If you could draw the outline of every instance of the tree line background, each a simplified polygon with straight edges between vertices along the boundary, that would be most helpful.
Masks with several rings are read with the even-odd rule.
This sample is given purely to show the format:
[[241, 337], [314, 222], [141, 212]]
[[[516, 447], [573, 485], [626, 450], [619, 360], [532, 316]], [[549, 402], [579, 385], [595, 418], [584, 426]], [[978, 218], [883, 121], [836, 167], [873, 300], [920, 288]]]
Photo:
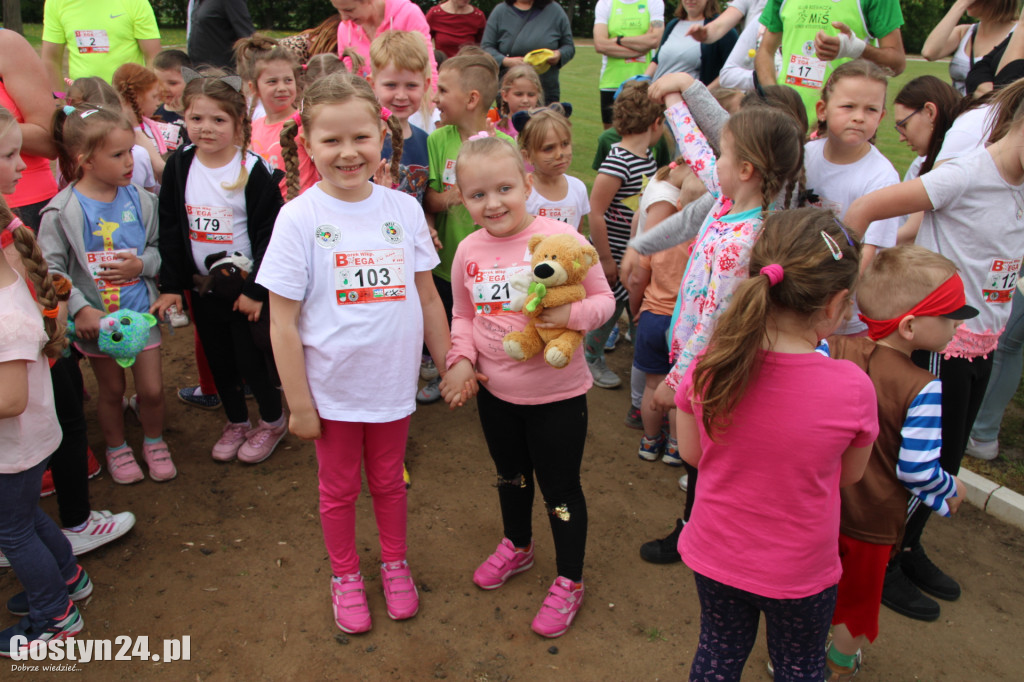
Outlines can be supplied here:
[[[292, 0], [283, 6], [276, 0], [247, 0], [255, 26], [265, 29], [291, 30], [297, 32], [316, 25], [334, 11], [328, 0]], [[926, 37], [952, 4], [954, 0], [901, 0], [905, 24], [902, 31], [906, 52], [913, 54], [919, 53]], [[559, 0], [571, 19], [574, 36], [591, 37], [596, 0]], [[188, 0], [151, 0], [160, 25], [184, 27]], [[25, 23], [42, 23], [43, 4], [42, 0], [21, 0], [22, 18]], [[475, 0], [474, 4], [488, 14], [501, 0]], [[413, 0], [425, 11], [436, 2], [429, 0]], [[666, 1], [666, 14], [670, 16], [677, 3]]]

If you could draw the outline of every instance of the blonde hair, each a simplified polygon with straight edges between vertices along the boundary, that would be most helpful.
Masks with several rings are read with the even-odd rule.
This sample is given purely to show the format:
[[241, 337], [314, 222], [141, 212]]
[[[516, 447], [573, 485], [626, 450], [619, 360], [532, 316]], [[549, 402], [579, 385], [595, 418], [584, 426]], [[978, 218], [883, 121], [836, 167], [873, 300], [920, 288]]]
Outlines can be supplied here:
[[536, 153], [543, 144], [549, 132], [554, 131], [565, 135], [572, 142], [572, 129], [571, 122], [560, 112], [550, 108], [531, 109], [529, 120], [523, 128], [517, 139], [520, 150], [529, 155]]
[[117, 91], [108, 83], [99, 77], [92, 76], [75, 79], [66, 91], [66, 100], [69, 105], [84, 103], [89, 103], [118, 108], [121, 104]]
[[521, 175], [525, 178], [526, 174], [524, 162], [522, 156], [513, 144], [504, 139], [491, 135], [468, 140], [460, 147], [455, 167], [457, 184], [459, 180], [459, 170], [467, 158], [478, 156], [484, 156], [491, 159], [501, 155], [507, 155], [514, 163]]
[[[370, 64], [375, 81], [380, 71], [391, 65], [396, 69], [421, 74], [423, 78], [425, 91], [429, 88], [431, 79], [431, 61], [427, 45], [422, 35], [414, 31], [389, 30], [378, 35], [371, 44], [369, 50]], [[420, 101], [420, 110], [425, 119], [429, 118], [429, 97], [425, 96]]]
[[133, 126], [119, 106], [109, 107], [89, 102], [72, 107], [69, 105], [56, 110], [53, 122], [53, 135], [58, 151], [58, 166], [63, 176], [69, 181], [81, 180], [83, 173], [81, 161], [88, 160], [103, 145], [111, 132], [118, 129], [133, 132]]
[[446, 60], [438, 67], [439, 72], [454, 71], [459, 74], [459, 88], [467, 93], [475, 91], [479, 94], [481, 101], [481, 106], [485, 111], [495, 99], [498, 93], [498, 68], [494, 59], [479, 47], [468, 45], [460, 49], [457, 55]]
[[238, 177], [235, 183], [223, 188], [231, 192], [243, 188], [248, 180], [248, 172], [246, 166], [247, 151], [251, 140], [251, 123], [248, 115], [245, 95], [223, 80], [229, 73], [217, 69], [205, 68], [200, 72], [200, 76], [193, 79], [186, 84], [182, 97], [183, 109], [186, 113], [198, 97], [206, 97], [215, 103], [235, 124], [235, 130], [242, 133], [241, 158], [241, 165]]
[[[60, 302], [68, 300], [71, 288], [69, 282], [62, 277], [51, 275], [46, 261], [32, 231], [23, 224], [10, 231], [13, 238], [13, 243], [19, 255], [27, 276], [35, 291], [37, 299], [44, 309], [52, 310], [58, 306]], [[49, 340], [42, 350], [45, 356], [51, 358], [59, 358], [67, 345], [64, 322], [58, 317], [51, 317], [43, 315], [44, 328]], [[0, 231], [7, 230], [16, 218], [1, 196], [0, 199]], [[0, 114], [0, 125], [7, 125], [4, 121], [6, 117]], [[9, 116], [9, 112], [2, 110]]]
[[510, 68], [501, 79], [500, 91], [502, 98], [500, 106], [501, 119], [498, 124], [505, 128], [509, 128], [509, 119], [511, 115], [510, 108], [504, 97], [505, 93], [511, 89], [516, 80], [525, 79], [533, 85], [537, 93], [536, 107], [540, 107], [545, 104], [543, 87], [535, 68], [528, 64], [520, 64]]
[[[767, 321], [774, 312], [783, 310], [804, 317], [808, 326], [815, 323], [815, 318], [837, 292], [854, 289], [859, 268], [860, 248], [855, 238], [848, 241], [849, 230], [842, 228], [832, 212], [824, 209], [804, 208], [772, 213], [764, 221], [761, 235], [753, 246], [747, 271], [749, 278], [739, 285], [728, 308], [716, 325], [706, 352], [697, 363], [694, 372], [693, 398], [702, 404], [702, 422], [707, 433], [713, 439], [729, 426], [731, 416], [759, 369], [759, 353], [767, 337]], [[761, 270], [771, 264], [782, 266], [784, 278], [773, 286]], [[833, 257], [832, 247], [838, 248], [841, 257], [837, 260]]]
[[658, 169], [655, 174], [654, 179], [660, 181], [667, 181], [672, 170], [681, 165], [685, 165], [685, 159], [682, 157], [677, 157], [674, 161]]
[[999, 141], [1004, 137], [1014, 128], [1019, 126], [1024, 117], [1024, 79], [1020, 79], [996, 92], [993, 101], [994, 119], [992, 123], [992, 131], [988, 141], [990, 144]]
[[[842, 64], [833, 71], [821, 92], [820, 99], [827, 105], [837, 83], [845, 78], [863, 78], [880, 83], [883, 87], [883, 93], [882, 104], [884, 109], [889, 76], [893, 75], [892, 71], [865, 59], [859, 58]], [[818, 135], [827, 135], [828, 131], [826, 120], [818, 120]], [[873, 142], [874, 136], [869, 140]]]
[[111, 78], [111, 84], [124, 102], [129, 106], [135, 117], [138, 125], [142, 124], [143, 116], [139, 102], [139, 97], [154, 87], [159, 87], [159, 81], [154, 71], [136, 63], [128, 62], [117, 68]]
[[917, 245], [906, 244], [880, 250], [865, 270], [859, 283], [857, 299], [860, 309], [867, 317], [878, 320], [891, 319], [909, 310], [957, 272], [957, 266], [946, 257]]
[[303, 87], [307, 87], [318, 79], [326, 75], [333, 73], [347, 73], [348, 71], [343, 61], [334, 53], [322, 53], [312, 56], [303, 68]]
[[12, 112], [0, 105], [0, 137], [4, 136], [18, 123]]
[[[301, 126], [307, 135], [321, 106], [345, 103], [353, 99], [361, 100], [369, 107], [375, 119], [381, 119], [381, 107], [368, 83], [363, 79], [347, 73], [335, 73], [320, 78], [303, 93], [300, 109]], [[294, 120], [288, 119], [281, 132], [282, 156], [285, 162], [287, 197], [288, 201], [297, 196], [300, 190], [300, 176], [297, 143], [296, 139], [299, 127]], [[392, 154], [390, 170], [394, 182], [398, 182], [403, 143], [403, 135], [400, 122], [392, 115], [386, 123], [392, 139]]]

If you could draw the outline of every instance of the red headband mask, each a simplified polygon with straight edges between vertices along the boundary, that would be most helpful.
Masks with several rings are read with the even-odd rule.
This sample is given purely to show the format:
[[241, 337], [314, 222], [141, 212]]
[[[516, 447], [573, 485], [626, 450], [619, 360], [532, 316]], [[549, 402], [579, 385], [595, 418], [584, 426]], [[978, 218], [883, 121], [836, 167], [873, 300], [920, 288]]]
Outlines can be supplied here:
[[868, 334], [871, 339], [876, 341], [886, 337], [897, 331], [899, 325], [903, 319], [909, 316], [943, 316], [956, 311], [966, 305], [964, 286], [958, 272], [954, 274], [908, 311], [888, 320], [873, 320], [859, 312], [859, 317], [868, 327]]

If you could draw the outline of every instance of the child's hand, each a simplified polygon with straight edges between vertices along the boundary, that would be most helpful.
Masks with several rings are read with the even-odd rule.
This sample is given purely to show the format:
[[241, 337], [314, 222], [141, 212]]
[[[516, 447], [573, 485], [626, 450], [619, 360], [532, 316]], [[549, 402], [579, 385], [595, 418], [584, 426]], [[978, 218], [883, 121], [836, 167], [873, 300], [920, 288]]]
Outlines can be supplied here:
[[[178, 294], [165, 293], [160, 295], [156, 301], [151, 306], [149, 312], [157, 317], [158, 320], [166, 320], [167, 311], [171, 306], [176, 306], [179, 311], [183, 310], [182, 300], [182, 296]], [[76, 330], [77, 328], [77, 320], [76, 322]]]
[[289, 431], [296, 436], [304, 440], [317, 440], [321, 438], [321, 424], [319, 416], [315, 409], [310, 406], [309, 408], [292, 411], [289, 417]]
[[82, 340], [94, 340], [98, 338], [99, 328], [99, 323], [104, 314], [103, 312], [90, 306], [87, 306], [79, 310], [75, 317], [75, 335]]
[[653, 405], [656, 410], [663, 412], [667, 412], [675, 407], [675, 391], [663, 380], [656, 388], [653, 398]]
[[113, 284], [124, 284], [138, 277], [143, 272], [143, 262], [135, 253], [127, 252], [116, 253], [117, 261], [106, 263], [100, 267], [100, 275], [104, 280]]
[[440, 239], [439, 240], [439, 235], [432, 223], [429, 227], [429, 232], [434, 246], [437, 251], [443, 250], [443, 245]]
[[259, 321], [263, 305], [263, 301], [257, 301], [248, 297], [242, 293], [235, 302], [233, 306], [233, 310], [240, 312], [246, 316], [250, 322], [257, 322]]
[[618, 276], [626, 283], [630, 282], [631, 276], [639, 258], [639, 254], [635, 249], [627, 246], [620, 263], [618, 270]]
[[536, 321], [535, 326], [539, 328], [566, 328], [569, 321], [571, 304], [565, 304], [551, 308], [544, 308], [540, 314], [535, 319]]
[[966, 496], [966, 489], [964, 484], [959, 478], [954, 476], [953, 478], [956, 486], [956, 496], [948, 499], [947, 502], [951, 515], [956, 513]]
[[460, 205], [463, 203], [461, 193], [457, 187], [452, 188], [444, 191], [442, 195], [447, 208]]
[[602, 259], [601, 264], [602, 269], [611, 288], [614, 288], [615, 285], [619, 280], [618, 268], [613, 259], [610, 258], [607, 260]]
[[681, 93], [689, 88], [695, 82], [693, 77], [686, 73], [671, 73], [663, 76], [659, 78], [650, 85], [648, 92], [649, 97], [654, 101], [664, 103], [667, 96]]
[[374, 184], [391, 189], [393, 185], [393, 179], [390, 174], [388, 166], [389, 162], [383, 158], [378, 165], [374, 173], [373, 180]]
[[461, 407], [470, 398], [476, 395], [479, 389], [478, 381], [487, 382], [487, 377], [481, 374], [476, 373], [472, 364], [467, 358], [462, 358], [447, 371], [441, 381], [439, 386], [443, 398], [450, 408]]

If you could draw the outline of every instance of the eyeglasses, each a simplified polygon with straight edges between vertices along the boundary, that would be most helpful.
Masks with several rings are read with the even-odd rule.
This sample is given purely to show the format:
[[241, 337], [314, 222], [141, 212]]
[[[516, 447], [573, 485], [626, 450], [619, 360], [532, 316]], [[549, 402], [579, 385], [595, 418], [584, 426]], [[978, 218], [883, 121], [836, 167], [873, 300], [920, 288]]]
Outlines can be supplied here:
[[906, 117], [899, 121], [895, 123], [894, 127], [898, 133], [905, 131], [906, 124], [909, 120], [911, 118], [918, 113], [919, 113], [923, 110], [920, 108], [915, 110], [910, 114]]

